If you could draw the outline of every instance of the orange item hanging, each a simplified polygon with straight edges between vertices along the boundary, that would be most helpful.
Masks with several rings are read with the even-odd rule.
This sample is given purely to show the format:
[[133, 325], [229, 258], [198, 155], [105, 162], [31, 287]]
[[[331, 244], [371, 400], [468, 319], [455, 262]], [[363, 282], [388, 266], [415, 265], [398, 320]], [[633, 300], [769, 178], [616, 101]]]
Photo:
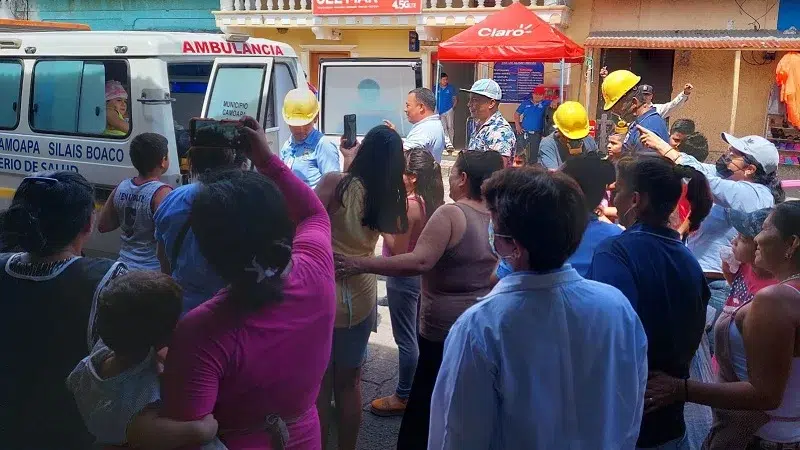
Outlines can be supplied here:
[[786, 106], [787, 116], [788, 121], [794, 126], [800, 128], [800, 53], [792, 52], [783, 56], [779, 62], [776, 69], [776, 81], [781, 88], [780, 99]]

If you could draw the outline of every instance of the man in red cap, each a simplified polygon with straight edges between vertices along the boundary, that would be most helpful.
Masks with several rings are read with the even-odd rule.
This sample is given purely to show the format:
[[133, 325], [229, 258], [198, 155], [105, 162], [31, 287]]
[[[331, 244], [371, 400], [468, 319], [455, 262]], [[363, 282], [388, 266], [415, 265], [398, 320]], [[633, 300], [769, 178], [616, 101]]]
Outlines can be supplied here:
[[517, 144], [518, 152], [526, 154], [527, 158], [528, 164], [535, 164], [538, 160], [539, 147], [543, 134], [549, 134], [550, 130], [544, 130], [545, 124], [545, 114], [550, 104], [550, 100], [545, 100], [546, 89], [542, 86], [537, 86], [533, 89], [531, 97], [521, 102], [514, 115], [514, 119], [517, 136]]

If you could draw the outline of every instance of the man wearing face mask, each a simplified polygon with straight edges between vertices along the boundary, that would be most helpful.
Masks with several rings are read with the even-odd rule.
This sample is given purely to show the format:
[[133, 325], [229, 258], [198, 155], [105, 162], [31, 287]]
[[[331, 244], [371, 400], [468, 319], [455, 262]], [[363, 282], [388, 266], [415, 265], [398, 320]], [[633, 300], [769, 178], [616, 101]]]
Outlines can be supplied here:
[[628, 70], [617, 70], [609, 74], [603, 81], [601, 89], [604, 101], [604, 110], [620, 117], [622, 121], [629, 123], [629, 130], [622, 142], [622, 149], [623, 153], [648, 154], [654, 154], [640, 142], [639, 130], [635, 125], [640, 125], [648, 129], [665, 141], [669, 139], [669, 134], [666, 123], [658, 113], [656, 109], [647, 99], [647, 85], [640, 84], [642, 78]]
[[594, 140], [589, 134], [590, 129], [588, 116], [586, 110], [580, 103], [570, 101], [563, 104], [554, 112], [553, 119], [556, 130], [542, 140], [539, 149], [539, 161], [543, 167], [553, 170], [557, 169], [566, 161], [577, 156], [598, 152], [598, 147]]
[[[722, 140], [728, 144], [728, 152], [720, 157], [715, 164], [704, 164], [689, 154], [679, 152], [663, 139], [646, 129], [640, 129], [642, 142], [676, 164], [692, 167], [705, 175], [709, 182], [714, 204], [709, 215], [701, 224], [697, 231], [688, 236], [687, 245], [699, 262], [711, 289], [709, 305], [713, 310], [714, 318], [718, 316], [730, 291], [730, 287], [723, 277], [721, 252], [730, 252], [731, 244], [737, 233], [728, 220], [725, 207], [748, 213], [764, 208], [769, 208], [784, 200], [785, 196], [777, 176], [779, 157], [777, 149], [771, 142], [760, 136], [749, 136], [737, 138], [727, 133], [722, 133]], [[710, 325], [716, 319], [709, 318]]]

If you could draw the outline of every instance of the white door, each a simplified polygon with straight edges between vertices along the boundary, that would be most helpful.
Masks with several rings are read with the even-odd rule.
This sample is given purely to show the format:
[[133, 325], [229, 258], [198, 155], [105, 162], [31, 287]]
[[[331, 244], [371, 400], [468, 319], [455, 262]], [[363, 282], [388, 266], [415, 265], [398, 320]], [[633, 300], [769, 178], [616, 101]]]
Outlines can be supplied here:
[[268, 141], [272, 149], [276, 151], [279, 147], [278, 127], [274, 126], [274, 121], [267, 113], [271, 109], [269, 95], [272, 71], [273, 59], [262, 57], [231, 57], [215, 59], [202, 109], [201, 117], [223, 120], [238, 120], [245, 116], [254, 117], [265, 129]]
[[421, 59], [348, 58], [322, 59], [320, 65], [320, 93], [321, 111], [320, 129], [329, 139], [337, 144], [343, 131], [343, 115], [356, 114], [357, 135], [363, 136], [372, 128], [388, 120], [394, 124], [397, 131], [402, 137], [406, 136], [411, 126], [403, 112], [409, 91], [422, 86]]

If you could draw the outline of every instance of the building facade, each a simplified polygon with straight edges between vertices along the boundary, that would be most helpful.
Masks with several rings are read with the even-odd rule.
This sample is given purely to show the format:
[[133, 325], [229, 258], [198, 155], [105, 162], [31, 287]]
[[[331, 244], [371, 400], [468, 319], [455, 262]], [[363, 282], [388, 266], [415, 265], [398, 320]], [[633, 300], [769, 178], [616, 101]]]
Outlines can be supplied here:
[[81, 23], [89, 25], [92, 30], [101, 31], [174, 31], [219, 32], [211, 12], [219, 7], [219, 0], [183, 0], [179, 1], [155, 0], [132, 1], [126, 0], [0, 0], [10, 2], [26, 2], [31, 17], [24, 18], [38, 20]]

